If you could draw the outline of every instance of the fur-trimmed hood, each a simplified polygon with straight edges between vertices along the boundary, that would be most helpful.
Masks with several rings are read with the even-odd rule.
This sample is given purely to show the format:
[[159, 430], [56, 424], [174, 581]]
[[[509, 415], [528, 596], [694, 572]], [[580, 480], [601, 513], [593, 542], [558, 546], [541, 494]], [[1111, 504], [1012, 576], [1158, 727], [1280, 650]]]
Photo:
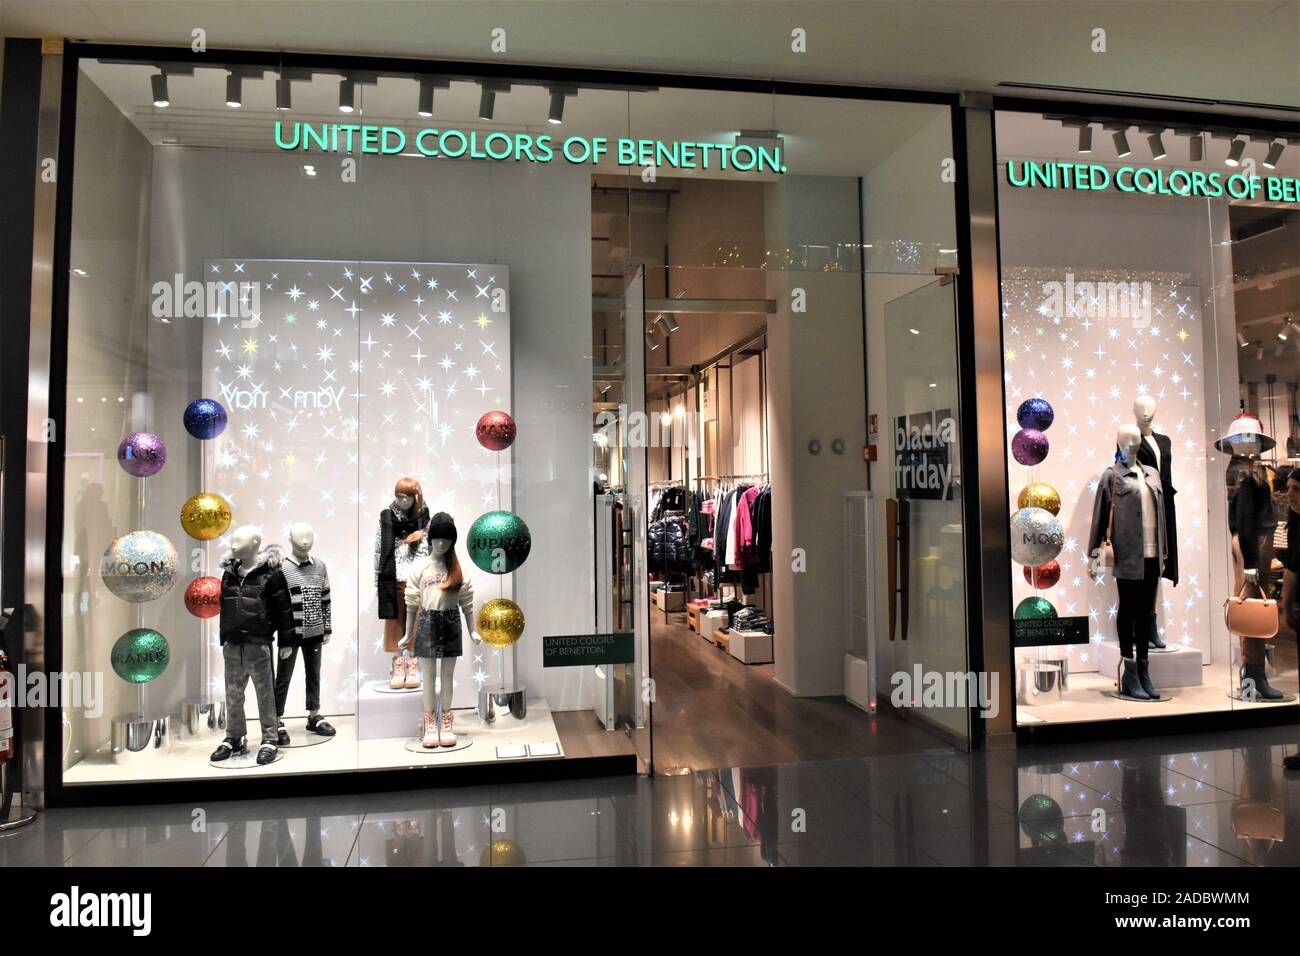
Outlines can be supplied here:
[[[249, 572], [264, 565], [271, 571], [278, 569], [282, 562], [282, 554], [279, 544], [270, 543], [260, 549]], [[232, 552], [228, 552], [221, 558], [220, 565], [222, 569], [234, 572], [239, 563]]]

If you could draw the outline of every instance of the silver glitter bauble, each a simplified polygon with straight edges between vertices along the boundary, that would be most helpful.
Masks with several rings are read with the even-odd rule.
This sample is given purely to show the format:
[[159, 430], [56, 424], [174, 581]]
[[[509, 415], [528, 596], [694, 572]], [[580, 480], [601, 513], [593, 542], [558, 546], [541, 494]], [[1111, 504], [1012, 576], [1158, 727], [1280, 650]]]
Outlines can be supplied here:
[[143, 603], [157, 599], [167, 593], [176, 582], [178, 557], [176, 548], [164, 535], [151, 531], [135, 531], [115, 539], [106, 550], [101, 560], [100, 574], [107, 588], [116, 596], [131, 603]]
[[1018, 510], [1011, 518], [1011, 549], [1013, 560], [1023, 565], [1038, 566], [1056, 558], [1063, 547], [1063, 530], [1059, 519], [1050, 512], [1041, 508], [1031, 507]]

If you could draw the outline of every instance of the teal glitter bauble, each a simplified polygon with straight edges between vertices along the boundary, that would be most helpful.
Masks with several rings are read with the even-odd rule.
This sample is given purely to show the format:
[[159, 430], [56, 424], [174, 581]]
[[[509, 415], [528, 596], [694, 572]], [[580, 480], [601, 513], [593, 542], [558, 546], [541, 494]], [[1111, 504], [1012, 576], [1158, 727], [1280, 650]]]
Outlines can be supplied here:
[[111, 662], [114, 672], [128, 683], [139, 684], [150, 682], [162, 674], [169, 663], [169, 646], [165, 637], [155, 630], [148, 628], [135, 628], [124, 633], [115, 643], [111, 652]]
[[1058, 617], [1055, 609], [1047, 599], [1040, 596], [1033, 596], [1024, 599], [1017, 606], [1014, 613], [1015, 620], [1035, 620], [1052, 619]]
[[525, 522], [517, 515], [509, 511], [495, 510], [484, 514], [474, 521], [469, 531], [466, 544], [471, 559], [478, 568], [491, 574], [504, 574], [514, 571], [524, 563], [531, 550], [531, 535]]

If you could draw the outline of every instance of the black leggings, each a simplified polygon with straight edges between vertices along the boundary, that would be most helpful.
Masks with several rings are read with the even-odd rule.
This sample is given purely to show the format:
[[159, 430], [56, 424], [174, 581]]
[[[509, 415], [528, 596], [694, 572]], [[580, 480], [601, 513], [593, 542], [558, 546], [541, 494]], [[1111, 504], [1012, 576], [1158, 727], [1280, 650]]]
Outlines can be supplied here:
[[1155, 558], [1145, 558], [1144, 563], [1144, 577], [1139, 580], [1117, 579], [1118, 597], [1117, 630], [1122, 657], [1133, 659], [1136, 651], [1136, 659], [1145, 661], [1148, 657], [1148, 639], [1159, 577], [1159, 561]]

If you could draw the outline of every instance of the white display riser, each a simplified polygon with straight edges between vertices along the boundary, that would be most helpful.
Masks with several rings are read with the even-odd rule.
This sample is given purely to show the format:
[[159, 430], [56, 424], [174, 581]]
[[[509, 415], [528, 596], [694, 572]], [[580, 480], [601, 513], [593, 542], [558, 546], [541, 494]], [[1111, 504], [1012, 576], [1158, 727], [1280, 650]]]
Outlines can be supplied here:
[[[359, 740], [372, 740], [418, 736], [423, 714], [423, 694], [419, 689], [400, 693], [385, 693], [377, 688], [386, 686], [386, 682], [373, 681], [365, 684], [358, 697], [357, 712], [357, 736]], [[478, 725], [475, 708], [460, 706], [460, 701], [453, 699], [453, 710], [458, 722], [465, 721]]]
[[[1151, 651], [1149, 655], [1151, 680], [1156, 688], [1190, 687], [1201, 686], [1204, 681], [1203, 667], [1204, 663], [1202, 651], [1194, 648], [1171, 645], [1168, 651]], [[1113, 679], [1117, 672], [1121, 657], [1118, 643], [1103, 642], [1098, 645], [1098, 670], [1100, 675]]]

